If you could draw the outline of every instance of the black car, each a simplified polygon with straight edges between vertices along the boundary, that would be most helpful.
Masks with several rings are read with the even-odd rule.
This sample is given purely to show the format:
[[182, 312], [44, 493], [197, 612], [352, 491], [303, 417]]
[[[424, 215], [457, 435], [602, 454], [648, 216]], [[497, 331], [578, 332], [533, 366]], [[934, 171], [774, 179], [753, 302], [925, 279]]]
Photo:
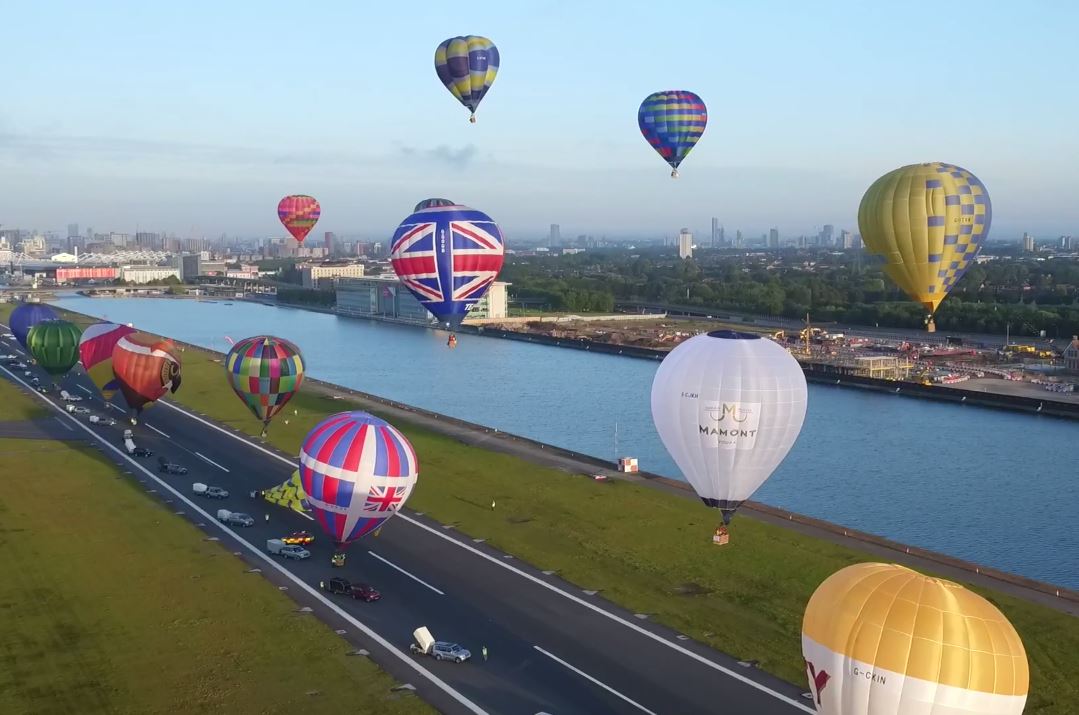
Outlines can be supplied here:
[[332, 594], [345, 595], [357, 600], [362, 600], [366, 602], [373, 602], [381, 599], [381, 594], [368, 584], [360, 583], [353, 584], [345, 578], [335, 577], [325, 581], [320, 581], [320, 587], [324, 590]]
[[147, 448], [135, 447], [130, 453], [132, 456], [145, 458], [153, 456], [153, 452]]

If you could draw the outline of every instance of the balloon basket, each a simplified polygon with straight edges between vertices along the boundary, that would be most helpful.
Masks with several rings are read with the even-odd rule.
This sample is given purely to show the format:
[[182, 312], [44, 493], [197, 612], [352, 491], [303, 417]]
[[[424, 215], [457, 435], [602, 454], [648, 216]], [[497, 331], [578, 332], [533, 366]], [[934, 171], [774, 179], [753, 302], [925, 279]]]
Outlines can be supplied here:
[[929, 316], [926, 321], [926, 331], [929, 333], [935, 333], [936, 329], [935, 322], [932, 316]]
[[729, 532], [724, 526], [717, 529], [712, 538], [713, 544], [721, 546], [728, 544], [730, 539]]

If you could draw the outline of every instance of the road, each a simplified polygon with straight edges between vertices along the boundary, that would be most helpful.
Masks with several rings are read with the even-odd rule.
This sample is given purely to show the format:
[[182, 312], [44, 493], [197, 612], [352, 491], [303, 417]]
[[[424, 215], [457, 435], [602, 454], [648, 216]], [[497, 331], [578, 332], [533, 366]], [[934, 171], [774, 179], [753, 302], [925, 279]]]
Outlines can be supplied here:
[[[757, 713], [764, 715], [813, 712], [801, 688], [777, 679], [613, 604], [461, 534], [420, 514], [405, 512], [388, 522], [379, 535], [354, 544], [343, 570], [329, 567], [332, 546], [308, 517], [249, 497], [250, 492], [283, 482], [294, 470], [294, 458], [258, 444], [228, 428], [167, 402], [149, 409], [134, 430], [136, 444], [154, 451], [151, 458], [135, 460], [120, 450], [125, 415], [119, 407], [106, 407], [83, 375], [70, 375], [63, 388], [84, 398], [78, 405], [118, 420], [115, 426], [89, 425], [88, 414], [70, 415], [55, 393], [33, 395], [48, 403], [67, 424], [102, 446], [102, 451], [174, 509], [177, 518], [189, 518], [237, 556], [237, 578], [253, 568], [338, 632], [354, 651], [360, 649], [443, 713], [562, 714], [644, 713], [686, 715], [694, 713]], [[439, 640], [456, 640], [474, 653], [467, 664], [442, 663], [408, 653], [412, 630], [425, 624]], [[265, 540], [305, 528], [317, 535], [309, 561], [285, 561], [265, 554]], [[384, 596], [371, 604], [330, 596], [318, 590], [319, 580], [338, 575], [373, 584]], [[212, 518], [218, 507], [249, 513], [256, 519], [254, 527], [231, 529]], [[190, 486], [196, 481], [223, 487], [232, 492], [227, 500], [202, 500], [194, 497]], [[161, 475], [156, 472], [159, 455], [189, 468], [188, 476]], [[0, 375], [29, 389], [24, 376], [1, 366]], [[6, 340], [4, 351], [16, 353], [14, 340]], [[479, 653], [484, 645], [490, 654], [486, 662]]]

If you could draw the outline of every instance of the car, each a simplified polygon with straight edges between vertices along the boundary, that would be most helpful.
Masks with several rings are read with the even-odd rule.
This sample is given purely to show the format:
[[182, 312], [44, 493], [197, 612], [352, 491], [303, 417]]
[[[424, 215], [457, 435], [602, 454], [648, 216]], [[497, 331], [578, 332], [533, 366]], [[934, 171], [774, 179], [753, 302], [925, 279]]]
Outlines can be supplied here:
[[195, 483], [193, 486], [193, 490], [196, 495], [207, 498], [224, 499], [229, 497], [229, 492], [226, 490], [216, 486], [209, 486], [199, 483]]
[[105, 426], [116, 426], [116, 420], [108, 417], [103, 417], [96, 415], [91, 415], [88, 419], [89, 422], [93, 424]]
[[37, 386], [41, 384], [40, 378], [39, 378], [35, 376], [31, 379], [31, 383], [32, 385]]
[[271, 539], [267, 541], [267, 549], [271, 554], [275, 554], [285, 558], [300, 560], [310, 558], [311, 552], [299, 545], [291, 544], [292, 545], [285, 544], [281, 539]]
[[225, 510], [219, 510], [218, 515], [219, 520], [225, 523], [233, 526], [250, 527], [254, 526], [255, 522], [254, 518], [244, 513], [238, 512], [232, 512]]
[[43, 386], [38, 386], [37, 389], [40, 393], [44, 394], [48, 394], [49, 391], [47, 387]]
[[413, 636], [415, 640], [410, 646], [410, 651], [415, 654], [422, 654], [429, 655], [440, 661], [445, 660], [450, 660], [457, 663], [462, 663], [471, 658], [471, 652], [458, 644], [445, 641], [436, 641], [427, 628], [422, 626], [414, 631]]
[[314, 535], [307, 531], [296, 531], [280, 539], [286, 544], [293, 545], [307, 545], [314, 542]]
[[159, 457], [159, 470], [161, 473], [181, 475], [185, 475], [188, 473], [188, 469], [178, 464], [167, 461], [164, 457]]
[[32, 372], [30, 370], [26, 370], [24, 373], [25, 378], [26, 377], [28, 377], [32, 376]]
[[140, 447], [135, 447], [128, 453], [133, 456], [143, 458], [147, 458], [153, 456], [153, 452], [148, 449]]
[[371, 602], [381, 600], [381, 594], [368, 584], [362, 583], [352, 583], [346, 579], [339, 577], [335, 577], [324, 581], [320, 581], [320, 588], [332, 594], [343, 595], [348, 596], [356, 600], [362, 600], [366, 602]]
[[21, 361], [18, 361], [14, 363], [14, 367], [20, 369], [24, 369], [28, 367], [29, 366], [25, 363]]
[[67, 411], [72, 414], [89, 414], [90, 412], [89, 408], [78, 406], [68, 405]]

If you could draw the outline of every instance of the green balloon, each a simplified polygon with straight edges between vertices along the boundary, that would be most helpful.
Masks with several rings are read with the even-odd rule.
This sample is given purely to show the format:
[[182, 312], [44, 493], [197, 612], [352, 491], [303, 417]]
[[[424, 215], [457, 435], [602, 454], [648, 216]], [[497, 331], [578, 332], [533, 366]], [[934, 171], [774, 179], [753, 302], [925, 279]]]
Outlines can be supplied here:
[[80, 359], [79, 346], [82, 330], [67, 320], [45, 320], [34, 325], [27, 336], [27, 347], [34, 360], [51, 375], [61, 375], [70, 370]]

